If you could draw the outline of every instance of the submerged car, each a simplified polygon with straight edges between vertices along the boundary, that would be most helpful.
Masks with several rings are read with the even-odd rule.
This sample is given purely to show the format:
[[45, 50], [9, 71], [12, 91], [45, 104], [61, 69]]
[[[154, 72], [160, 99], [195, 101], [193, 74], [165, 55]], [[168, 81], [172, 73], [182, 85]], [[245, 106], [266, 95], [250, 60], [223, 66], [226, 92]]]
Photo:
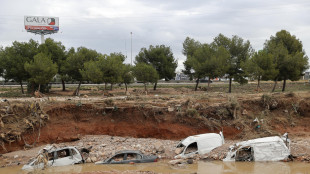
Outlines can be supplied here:
[[69, 146], [61, 148], [57, 148], [53, 146], [48, 146], [41, 150], [40, 150], [38, 155], [27, 164], [22, 167], [23, 170], [27, 170], [40, 169], [50, 166], [63, 166], [84, 163], [83, 157], [82, 156], [80, 152], [75, 147]]
[[145, 163], [156, 162], [158, 161], [158, 157], [154, 155], [148, 155], [150, 156], [144, 155], [141, 151], [129, 150], [123, 150], [125, 151], [120, 151], [116, 153], [112, 157], [107, 159], [103, 161], [99, 161], [94, 164], [121, 164], [138, 163]]
[[198, 154], [202, 155], [208, 153], [217, 147], [221, 146], [225, 143], [224, 141], [224, 137], [222, 132], [218, 133], [220, 134], [214, 133], [209, 133], [190, 136], [179, 142], [179, 145], [178, 143], [177, 148], [182, 148], [182, 152], [176, 156], [174, 157], [177, 158], [187, 158], [192, 156], [196, 154]]
[[269, 137], [254, 139], [237, 143], [234, 145], [230, 147], [230, 151], [228, 153], [226, 157], [223, 161], [277, 161], [284, 160], [288, 158], [290, 154], [290, 138], [289, 140], [287, 134], [285, 134], [281, 137], [277, 136]]

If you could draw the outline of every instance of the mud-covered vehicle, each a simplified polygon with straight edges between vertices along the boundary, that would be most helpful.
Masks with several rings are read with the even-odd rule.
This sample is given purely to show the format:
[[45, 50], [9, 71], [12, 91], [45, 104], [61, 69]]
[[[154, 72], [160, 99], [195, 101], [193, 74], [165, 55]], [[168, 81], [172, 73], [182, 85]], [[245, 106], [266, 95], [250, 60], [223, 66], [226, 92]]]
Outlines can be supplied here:
[[230, 147], [230, 150], [227, 155], [224, 161], [280, 161], [289, 158], [290, 154], [290, 140], [288, 137], [287, 133], [282, 136], [283, 137], [275, 136], [262, 138], [254, 139], [237, 143], [234, 145]]
[[46, 147], [39, 151], [38, 155], [34, 158], [30, 160], [30, 162], [23, 166], [22, 169], [25, 170], [41, 169], [44, 168], [51, 166], [63, 166], [77, 164], [84, 163], [84, 160], [80, 152], [77, 148], [70, 146], [59, 148], [58, 148], [54, 146], [48, 146], [50, 147]]
[[144, 155], [141, 151], [127, 150], [123, 150], [125, 151], [120, 151], [116, 153], [112, 157], [107, 159], [103, 161], [99, 161], [94, 164], [121, 164], [138, 163], [145, 163], [156, 162], [158, 161], [158, 157], [154, 155]]

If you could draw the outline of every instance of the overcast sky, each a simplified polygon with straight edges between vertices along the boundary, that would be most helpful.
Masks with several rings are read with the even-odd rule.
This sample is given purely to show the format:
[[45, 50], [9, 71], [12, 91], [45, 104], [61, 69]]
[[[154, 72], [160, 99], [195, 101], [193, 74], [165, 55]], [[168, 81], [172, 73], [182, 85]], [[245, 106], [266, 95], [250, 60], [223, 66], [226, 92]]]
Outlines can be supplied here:
[[159, 45], [163, 44], [171, 47], [175, 57], [179, 63], [178, 71], [183, 67], [183, 62], [185, 58], [182, 54], [182, 44], [187, 36], [191, 37], [203, 43], [208, 43], [212, 42], [214, 37], [221, 33], [229, 37], [233, 35], [237, 35], [251, 42], [253, 48], [256, 50], [262, 49], [264, 42], [277, 32], [283, 29], [287, 30], [301, 40], [308, 56], [310, 52], [310, 0], [304, 0], [194, 0], [74, 0], [0, 0], [0, 46], [4, 47], [12, 44], [13, 41], [26, 41], [33, 39], [40, 42], [40, 36], [25, 32], [24, 26], [24, 15], [39, 16], [50, 16], [59, 17], [60, 29], [59, 33], [46, 36], [62, 42], [66, 48], [84, 46], [102, 53], [107, 54], [114, 52], [121, 52], [128, 57], [126, 62], [130, 64], [131, 54], [131, 37], [130, 32], [132, 32], [132, 56], [133, 60], [142, 47], [149, 47], [149, 45]]

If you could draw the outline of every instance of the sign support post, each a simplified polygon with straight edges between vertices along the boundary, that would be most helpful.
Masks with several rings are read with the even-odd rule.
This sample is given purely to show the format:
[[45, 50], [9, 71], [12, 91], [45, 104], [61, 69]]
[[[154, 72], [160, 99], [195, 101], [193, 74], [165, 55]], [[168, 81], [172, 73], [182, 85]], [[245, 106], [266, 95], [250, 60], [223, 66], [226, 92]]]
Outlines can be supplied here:
[[41, 44], [45, 44], [44, 35], [57, 33], [59, 30], [59, 18], [57, 17], [53, 17], [35, 16], [24, 16], [24, 22], [26, 31], [29, 32], [40, 35], [41, 37]]
[[41, 44], [44, 44], [45, 43], [43, 31], [41, 34]]

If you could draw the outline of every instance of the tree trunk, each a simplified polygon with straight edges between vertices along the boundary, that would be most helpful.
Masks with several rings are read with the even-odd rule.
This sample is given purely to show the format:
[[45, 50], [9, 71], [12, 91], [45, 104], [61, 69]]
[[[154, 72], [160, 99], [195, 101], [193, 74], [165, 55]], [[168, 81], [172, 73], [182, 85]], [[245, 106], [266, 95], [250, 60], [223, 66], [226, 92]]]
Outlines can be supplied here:
[[80, 93], [79, 92], [81, 84], [81, 81], [80, 81], [78, 86], [76, 90], [75, 91], [74, 95], [77, 96], [79, 96]]
[[278, 76], [275, 80], [274, 86], [273, 87], [272, 92], [274, 92], [277, 84], [278, 78]]
[[62, 80], [62, 91], [65, 91], [65, 82], [62, 78], [61, 82]]
[[232, 81], [232, 77], [230, 77], [229, 80], [229, 93], [231, 93]]
[[145, 91], [146, 93], [147, 90], [146, 83], [144, 83]]
[[40, 85], [39, 83], [38, 91], [40, 92], [41, 83]]
[[283, 93], [285, 91], [286, 83], [286, 78], [284, 78], [283, 86], [282, 91]]
[[126, 93], [128, 91], [127, 87], [127, 83], [125, 83]]
[[105, 83], [105, 90], [107, 90], [107, 83]]
[[210, 79], [209, 77], [208, 84], [208, 88], [210, 88]]
[[21, 90], [22, 94], [24, 94], [24, 91], [22, 82], [20, 82]]
[[197, 78], [196, 82], [195, 91], [197, 91], [198, 86], [199, 82], [199, 78]]
[[156, 90], [157, 86], [157, 82], [155, 82], [153, 90]]
[[112, 92], [113, 88], [113, 84], [111, 82], [111, 88], [110, 88]]

